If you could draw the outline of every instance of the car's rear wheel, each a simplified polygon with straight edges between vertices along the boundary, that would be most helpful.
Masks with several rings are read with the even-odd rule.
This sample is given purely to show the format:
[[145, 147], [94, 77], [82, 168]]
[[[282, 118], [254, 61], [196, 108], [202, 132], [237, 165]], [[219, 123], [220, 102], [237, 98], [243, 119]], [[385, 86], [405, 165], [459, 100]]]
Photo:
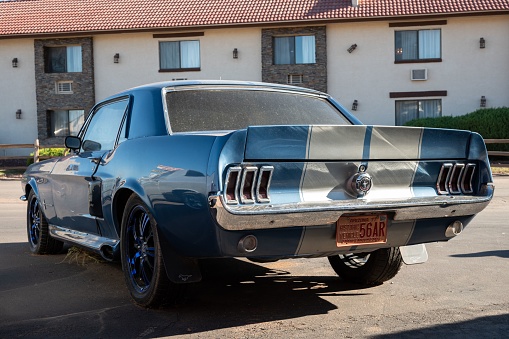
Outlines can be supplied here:
[[135, 302], [144, 307], [157, 307], [166, 300], [174, 286], [169, 280], [166, 274], [158, 237], [156, 222], [146, 206], [137, 196], [134, 195], [129, 198], [122, 220], [121, 239], [121, 259], [125, 280], [131, 296]]
[[344, 280], [365, 285], [378, 285], [393, 278], [398, 272], [402, 264], [402, 257], [398, 247], [384, 248], [368, 253], [337, 255], [328, 257], [330, 263], [335, 272]]
[[36, 194], [31, 190], [28, 197], [27, 214], [27, 234], [31, 252], [35, 254], [52, 254], [61, 252], [64, 243], [51, 237], [48, 224], [40, 205]]

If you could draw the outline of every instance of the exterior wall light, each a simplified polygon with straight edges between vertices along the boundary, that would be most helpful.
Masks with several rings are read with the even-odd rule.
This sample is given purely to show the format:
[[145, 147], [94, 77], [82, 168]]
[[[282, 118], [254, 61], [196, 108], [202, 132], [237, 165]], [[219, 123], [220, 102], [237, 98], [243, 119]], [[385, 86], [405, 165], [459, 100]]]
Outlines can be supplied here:
[[354, 100], [352, 106], [352, 111], [357, 111], [358, 105], [358, 100]]
[[233, 50], [233, 59], [238, 59], [238, 50], [239, 49], [235, 48]]
[[487, 101], [485, 96], [481, 96], [480, 102], [480, 106], [481, 108], [485, 108], [486, 107], [486, 103]]
[[16, 119], [21, 119], [22, 112], [21, 109], [18, 109], [16, 112]]
[[357, 48], [357, 44], [353, 44], [346, 50], [350, 53], [351, 53]]
[[119, 63], [119, 57], [120, 59], [119, 53], [116, 53], [114, 56], [114, 63]]
[[12, 66], [13, 68], [17, 68], [18, 66], [18, 58], [13, 58], [12, 61]]
[[482, 37], [481, 37], [479, 42], [480, 44], [480, 48], [483, 49], [486, 47], [486, 42], [484, 38]]

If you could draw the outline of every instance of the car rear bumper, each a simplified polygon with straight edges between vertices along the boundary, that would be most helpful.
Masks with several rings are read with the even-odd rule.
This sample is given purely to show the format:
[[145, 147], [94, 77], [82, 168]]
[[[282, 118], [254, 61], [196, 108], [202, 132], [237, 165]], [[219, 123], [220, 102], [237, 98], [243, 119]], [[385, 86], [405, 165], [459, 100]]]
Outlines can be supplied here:
[[399, 199], [370, 201], [366, 199], [359, 199], [348, 201], [331, 201], [315, 203], [305, 202], [273, 205], [269, 204], [238, 205], [232, 206], [225, 204], [222, 195], [218, 194], [208, 197], [212, 207], [212, 212], [217, 222], [223, 229], [234, 231], [304, 226], [322, 225], [334, 223], [344, 214], [357, 214], [383, 212], [391, 214], [393, 220], [401, 221], [408, 220], [456, 217], [474, 215], [483, 210], [489, 203], [493, 196], [494, 190], [494, 185], [491, 183], [483, 185], [478, 195], [474, 196], [456, 195], [447, 195], [434, 197]]

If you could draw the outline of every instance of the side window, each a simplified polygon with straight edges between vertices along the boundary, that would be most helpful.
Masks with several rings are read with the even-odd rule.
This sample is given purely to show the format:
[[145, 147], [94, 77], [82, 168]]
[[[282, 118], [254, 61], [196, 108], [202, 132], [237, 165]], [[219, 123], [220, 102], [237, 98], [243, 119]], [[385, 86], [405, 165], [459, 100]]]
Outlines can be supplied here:
[[396, 101], [396, 125], [401, 127], [405, 123], [411, 120], [416, 119], [432, 117], [438, 117], [442, 116], [442, 101], [439, 99], [428, 99], [426, 100], [408, 100]]
[[[85, 134], [82, 138], [83, 142], [82, 151], [89, 151], [110, 150], [114, 148], [120, 127], [128, 104], [128, 99], [114, 102], [101, 106], [94, 112]], [[121, 136], [122, 141], [125, 140], [125, 131], [123, 136]]]
[[440, 60], [441, 56], [441, 29], [432, 29], [430, 30], [420, 30], [398, 31], [395, 32], [395, 62], [413, 62], [432, 60]]
[[160, 71], [180, 71], [178, 70], [196, 71], [200, 71], [200, 43], [197, 39], [196, 41], [181, 41], [159, 42], [160, 61]]
[[315, 35], [310, 35], [308, 36], [297, 36], [275, 37], [273, 38], [274, 60], [274, 64], [278, 65], [281, 64], [312, 64], [316, 63], [315, 40]]
[[60, 47], [45, 47], [44, 51], [45, 53], [44, 57], [45, 67], [45, 73], [59, 73], [78, 72], [82, 72], [82, 46], [62, 46]]

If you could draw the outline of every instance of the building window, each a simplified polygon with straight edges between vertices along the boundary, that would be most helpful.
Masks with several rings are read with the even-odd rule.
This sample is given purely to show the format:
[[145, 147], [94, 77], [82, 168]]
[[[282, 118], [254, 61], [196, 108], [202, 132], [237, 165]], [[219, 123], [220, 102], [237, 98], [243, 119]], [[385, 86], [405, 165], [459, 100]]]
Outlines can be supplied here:
[[440, 61], [441, 57], [441, 29], [433, 29], [431, 30], [419, 30], [397, 31], [395, 33], [395, 61], [398, 62], [427, 61]]
[[200, 41], [172, 41], [170, 42], [159, 42], [160, 60], [160, 71], [195, 71], [200, 70]]
[[48, 137], [62, 137], [70, 135], [77, 135], [84, 121], [84, 110], [54, 110], [49, 112], [49, 130]]
[[60, 47], [44, 47], [45, 57], [45, 73], [59, 73], [78, 72], [82, 72], [82, 50], [81, 46], [64, 46]]
[[411, 120], [422, 118], [435, 117], [440, 117], [442, 114], [442, 106], [441, 99], [430, 99], [428, 100], [412, 100], [396, 101], [396, 125], [400, 126], [407, 122]]
[[315, 35], [304, 35], [302, 36], [296, 36], [274, 37], [273, 41], [274, 59], [274, 64], [312, 64], [316, 63], [315, 48]]

